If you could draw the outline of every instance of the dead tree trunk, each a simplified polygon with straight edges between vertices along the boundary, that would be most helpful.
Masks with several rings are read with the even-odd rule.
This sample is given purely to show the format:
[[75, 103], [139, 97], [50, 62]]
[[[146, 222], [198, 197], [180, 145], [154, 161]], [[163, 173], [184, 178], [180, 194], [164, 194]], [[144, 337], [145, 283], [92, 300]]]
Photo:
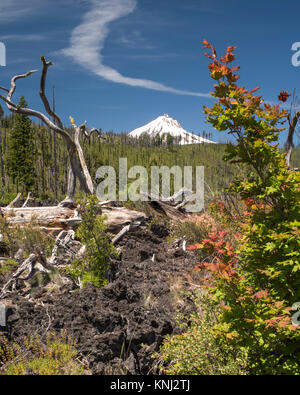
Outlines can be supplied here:
[[294, 118], [290, 119], [290, 115], [288, 116], [289, 128], [287, 140], [285, 145], [286, 157], [286, 161], [289, 168], [290, 168], [291, 162], [292, 151], [294, 146], [293, 141], [294, 136], [296, 127], [299, 119], [300, 117], [300, 111], [297, 111], [293, 117]]
[[74, 135], [69, 134], [63, 127], [60, 117], [51, 109], [45, 93], [45, 87], [48, 68], [52, 65], [52, 62], [47, 62], [44, 57], [40, 57], [43, 65], [40, 84], [40, 95], [47, 113], [54, 121], [53, 123], [44, 113], [28, 108], [21, 108], [11, 101], [16, 88], [16, 82], [18, 79], [25, 78], [38, 71], [36, 70], [32, 70], [25, 74], [14, 76], [11, 80], [11, 87], [8, 89], [1, 87], [0, 88], [8, 93], [6, 97], [0, 95], [0, 98], [6, 102], [8, 108], [11, 112], [36, 117], [39, 119], [54, 132], [57, 133], [63, 137], [66, 144], [70, 162], [70, 166], [67, 193], [67, 197], [61, 204], [73, 203], [76, 183], [76, 179], [78, 179], [81, 187], [84, 192], [91, 195], [94, 191], [92, 180], [87, 167], [79, 141], [79, 136], [80, 132], [85, 133], [85, 123], [77, 127], [72, 117], [71, 119], [74, 130]]

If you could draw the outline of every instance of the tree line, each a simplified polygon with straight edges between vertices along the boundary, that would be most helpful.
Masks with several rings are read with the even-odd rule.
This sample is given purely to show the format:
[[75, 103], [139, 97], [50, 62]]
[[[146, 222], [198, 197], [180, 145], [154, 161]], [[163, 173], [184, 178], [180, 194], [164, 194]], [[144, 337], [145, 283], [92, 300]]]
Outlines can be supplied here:
[[[23, 196], [30, 191], [34, 197], [44, 200], [60, 201], [67, 193], [69, 158], [67, 149], [62, 137], [41, 124], [35, 123], [26, 115], [14, 113], [8, 116], [4, 116], [4, 111], [0, 105], [0, 156], [1, 188], [1, 202], [10, 201], [16, 193], [21, 192]], [[205, 166], [205, 181], [210, 194], [216, 194], [238, 174], [246, 173], [246, 169], [238, 164], [234, 165], [224, 164], [223, 159], [226, 144], [209, 144], [179, 145], [174, 139], [168, 138], [164, 139], [158, 138], [154, 139], [144, 136], [138, 139], [129, 138], [126, 133], [116, 134], [112, 131], [104, 133], [100, 128], [96, 133], [92, 133], [88, 136], [84, 134], [80, 135], [80, 142], [88, 169], [94, 182], [97, 169], [101, 166], [108, 165], [115, 167], [118, 180], [119, 166], [119, 158], [127, 158], [129, 168], [136, 165], [145, 166], [149, 171], [151, 166], [166, 166], [171, 167], [175, 165], [182, 167], [187, 166]], [[294, 167], [300, 167], [300, 148], [295, 148], [292, 161]], [[18, 105], [22, 107], [28, 107], [25, 99], [22, 95]], [[77, 194], [82, 193], [77, 185]], [[67, 132], [72, 133], [72, 129], [66, 128]]]

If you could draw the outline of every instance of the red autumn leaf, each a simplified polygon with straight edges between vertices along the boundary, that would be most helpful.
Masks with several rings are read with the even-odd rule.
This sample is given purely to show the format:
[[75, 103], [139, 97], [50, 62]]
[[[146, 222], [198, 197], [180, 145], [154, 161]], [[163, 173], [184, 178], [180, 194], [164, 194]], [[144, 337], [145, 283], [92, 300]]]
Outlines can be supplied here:
[[278, 101], [279, 100], [283, 102], [286, 102], [287, 100], [291, 95], [291, 93], [290, 95], [287, 91], [284, 91], [280, 92], [280, 93], [278, 97]]
[[226, 98], [222, 97], [224, 98], [219, 98], [219, 103], [226, 106], [227, 107], [231, 106], [230, 105], [230, 99], [228, 98]]
[[203, 42], [204, 48], [210, 48], [211, 46], [206, 39], [203, 39], [202, 44]]
[[199, 243], [195, 243], [197, 244], [191, 245], [186, 249], [189, 251], [195, 250], [201, 248], [201, 245]]
[[231, 73], [227, 75], [228, 82], [230, 82], [230, 83], [238, 81], [240, 77], [240, 75], [234, 75]]
[[230, 52], [228, 53], [227, 53], [225, 57], [222, 57], [220, 58], [221, 62], [228, 63], [233, 62], [231, 61], [235, 60], [235, 56]]
[[212, 54], [213, 58], [216, 58], [217, 56], [215, 49], [208, 41], [204, 39], [202, 42], [204, 46], [204, 48], [208, 48], [212, 51], [213, 55]]
[[268, 291], [266, 290], [262, 290], [257, 292], [253, 295], [252, 294], [252, 298], [260, 299], [268, 297]]
[[258, 87], [254, 88], [248, 92], [251, 94], [259, 90], [260, 88], [261, 87]]
[[228, 46], [227, 48], [227, 52], [231, 53], [232, 52], [238, 47], [235, 46]]
[[205, 262], [201, 262], [197, 265], [199, 265], [199, 267], [205, 268], [203, 267], [207, 267], [211, 264], [210, 263], [203, 261]]
[[289, 327], [290, 323], [290, 319], [291, 318], [287, 317], [282, 320], [278, 322], [279, 327], [284, 328], [285, 328]]
[[221, 240], [217, 242], [216, 241], [215, 246], [217, 249], [221, 249], [223, 246], [224, 248], [225, 242]]

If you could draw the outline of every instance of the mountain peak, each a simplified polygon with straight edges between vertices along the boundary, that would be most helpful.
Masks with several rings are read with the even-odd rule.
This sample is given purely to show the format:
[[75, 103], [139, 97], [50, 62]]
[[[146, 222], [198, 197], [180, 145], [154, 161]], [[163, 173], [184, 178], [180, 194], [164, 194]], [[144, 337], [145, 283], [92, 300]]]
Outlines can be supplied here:
[[134, 130], [128, 134], [130, 137], [137, 138], [141, 137], [143, 135], [148, 135], [152, 138], [158, 136], [162, 137], [169, 134], [177, 140], [179, 144], [183, 145], [186, 144], [213, 143], [213, 141], [206, 139], [184, 130], [180, 123], [176, 120], [171, 117], [167, 114], [163, 114], [165, 115], [160, 116], [154, 120], [147, 124]]

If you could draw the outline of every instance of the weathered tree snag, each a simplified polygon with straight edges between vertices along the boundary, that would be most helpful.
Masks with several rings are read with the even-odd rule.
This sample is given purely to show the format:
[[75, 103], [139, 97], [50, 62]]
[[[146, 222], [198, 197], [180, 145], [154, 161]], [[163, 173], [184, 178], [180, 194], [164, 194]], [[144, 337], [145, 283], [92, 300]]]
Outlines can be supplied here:
[[293, 141], [296, 126], [300, 117], [300, 111], [296, 111], [292, 119], [291, 118], [289, 113], [288, 118], [289, 128], [288, 135], [285, 146], [287, 167], [288, 166], [290, 168], [292, 152], [294, 146]]
[[68, 207], [69, 205], [73, 206], [73, 198], [75, 194], [76, 183], [76, 179], [72, 170], [72, 168], [70, 165], [69, 170], [68, 177], [67, 194], [66, 198], [59, 204], [62, 206]]
[[93, 182], [87, 167], [82, 149], [79, 141], [79, 137], [80, 131], [85, 131], [85, 128], [86, 122], [80, 126], [76, 126], [76, 125], [73, 118], [71, 116], [71, 122], [75, 130], [75, 139], [74, 139], [81, 166], [84, 174], [87, 186], [88, 189], [90, 194], [93, 194], [94, 190]]
[[[34, 267], [38, 259], [38, 254], [31, 254], [21, 265], [8, 281], [3, 287], [0, 293], [0, 299], [5, 298], [6, 294], [10, 292], [10, 290], [14, 291], [17, 285], [18, 280], [26, 280], [30, 278], [34, 273]], [[24, 277], [20, 277], [22, 273], [27, 270], [30, 272]]]
[[[40, 87], [40, 96], [43, 102], [45, 108], [47, 112], [52, 118], [55, 124], [59, 126], [59, 128], [63, 129], [63, 125], [61, 120], [59, 116], [51, 108], [47, 98], [45, 94], [45, 87], [48, 68], [52, 65], [52, 62], [47, 62], [43, 56], [41, 58], [43, 65]], [[72, 203], [75, 192], [76, 183], [76, 179], [70, 162], [69, 169], [69, 174], [67, 192], [67, 196], [62, 203], [67, 205]]]
[[[38, 271], [48, 273], [53, 269], [53, 266], [48, 263], [46, 259], [44, 254], [37, 248], [34, 254], [33, 252], [18, 268], [13, 274], [7, 282], [5, 283], [0, 292], [0, 299], [5, 298], [9, 292], [16, 290], [19, 280], [24, 281], [29, 279]], [[21, 277], [21, 276], [25, 271], [29, 271], [26, 275]]]
[[75, 232], [72, 230], [68, 230], [66, 231], [64, 230], [60, 232], [55, 241], [55, 244], [53, 248], [51, 256], [48, 261], [51, 267], [64, 267], [72, 262], [79, 254], [83, 247], [79, 241], [75, 241]]
[[62, 122], [60, 118], [51, 108], [45, 93], [45, 86], [48, 68], [52, 65], [52, 62], [47, 62], [44, 57], [41, 57], [43, 68], [41, 76], [40, 89], [40, 96], [43, 102], [46, 111], [49, 116], [53, 118], [54, 122], [44, 114], [38, 111], [28, 108], [21, 108], [11, 101], [16, 88], [16, 81], [19, 79], [26, 78], [36, 72], [38, 70], [32, 70], [25, 74], [14, 76], [11, 80], [11, 86], [9, 90], [0, 86], [0, 88], [7, 92], [7, 96], [0, 95], [1, 99], [6, 102], [8, 109], [13, 112], [38, 118], [54, 132], [57, 133], [63, 137], [67, 146], [70, 162], [70, 166], [68, 182], [68, 189], [67, 196], [63, 203], [71, 204], [74, 198], [76, 178], [78, 178], [81, 188], [85, 193], [90, 194], [94, 192], [93, 184], [83, 156], [83, 153], [79, 141], [79, 132], [85, 132], [85, 123], [78, 127], [73, 123], [75, 130], [75, 137], [64, 130]]

